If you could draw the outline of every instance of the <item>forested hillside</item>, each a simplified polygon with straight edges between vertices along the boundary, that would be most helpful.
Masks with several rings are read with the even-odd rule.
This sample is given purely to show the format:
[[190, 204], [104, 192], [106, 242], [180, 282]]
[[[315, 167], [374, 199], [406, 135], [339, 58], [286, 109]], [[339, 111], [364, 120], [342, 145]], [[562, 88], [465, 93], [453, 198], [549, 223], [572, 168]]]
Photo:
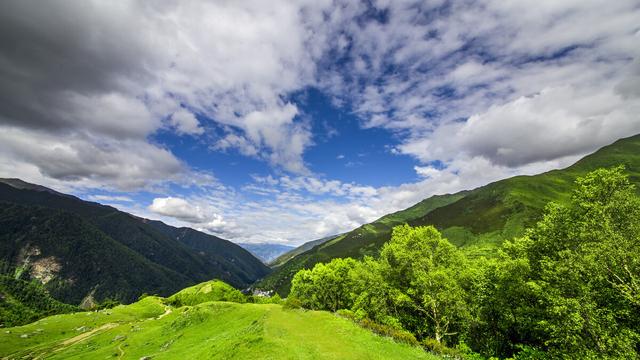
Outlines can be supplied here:
[[238, 287], [245, 287], [268, 273], [269, 269], [246, 250], [228, 241], [190, 229], [179, 229], [157, 222], [150, 222], [110, 207], [90, 202], [18, 181], [0, 181], [0, 229], [0, 257], [10, 268], [10, 272], [22, 268], [22, 278], [39, 280], [55, 298], [70, 304], [78, 304], [84, 299], [90, 303], [99, 302], [107, 298], [125, 302], [133, 301], [142, 293], [167, 295], [187, 286], [216, 277]]
[[414, 226], [433, 225], [455, 245], [464, 249], [465, 253], [472, 257], [497, 255], [497, 249], [504, 241], [523, 234], [526, 227], [534, 224], [540, 218], [545, 205], [550, 201], [566, 202], [570, 195], [572, 185], [576, 178], [598, 168], [624, 165], [632, 183], [640, 185], [640, 134], [629, 138], [622, 139], [587, 156], [568, 168], [531, 176], [519, 176], [495, 182], [479, 188], [454, 194], [433, 196], [407, 209], [388, 215], [295, 256], [277, 267], [272, 273], [258, 283], [258, 287], [277, 290], [283, 296], [288, 293], [293, 275], [301, 269], [310, 268], [316, 263], [329, 261], [334, 258], [347, 257], [361, 258], [366, 255], [377, 255], [383, 244], [390, 239], [392, 227], [406, 223]]

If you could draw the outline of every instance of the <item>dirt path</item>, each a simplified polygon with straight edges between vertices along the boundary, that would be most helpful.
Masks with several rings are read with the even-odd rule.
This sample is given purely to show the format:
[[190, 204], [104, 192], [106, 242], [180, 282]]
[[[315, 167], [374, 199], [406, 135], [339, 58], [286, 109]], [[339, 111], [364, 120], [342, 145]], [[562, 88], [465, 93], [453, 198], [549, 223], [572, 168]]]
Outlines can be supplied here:
[[165, 312], [156, 318], [157, 320], [161, 319], [166, 316], [172, 313], [172, 309], [171, 308], [167, 306], [166, 308], [165, 306]]
[[101, 331], [106, 331], [119, 325], [115, 323], [108, 323], [89, 331], [88, 331], [72, 338], [66, 340], [60, 343], [60, 347], [55, 350], [55, 352], [61, 351], [70, 346], [77, 343], [82, 341], [92, 336]]
[[125, 355], [125, 351], [122, 348], [122, 344], [119, 344], [117, 348], [118, 352], [119, 352], [118, 359], [120, 359]]

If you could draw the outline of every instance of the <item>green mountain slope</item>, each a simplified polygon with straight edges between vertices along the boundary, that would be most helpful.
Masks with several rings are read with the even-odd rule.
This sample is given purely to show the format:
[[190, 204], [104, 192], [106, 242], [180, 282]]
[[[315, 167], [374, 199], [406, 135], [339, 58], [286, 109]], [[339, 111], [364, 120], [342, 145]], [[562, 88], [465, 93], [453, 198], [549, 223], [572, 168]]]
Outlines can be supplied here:
[[382, 244], [389, 239], [392, 227], [406, 222], [412, 225], [434, 225], [453, 243], [465, 249], [472, 256], [492, 256], [496, 247], [505, 240], [522, 234], [526, 226], [533, 224], [539, 217], [545, 205], [550, 201], [563, 202], [568, 198], [573, 181], [578, 177], [598, 168], [625, 165], [632, 181], [640, 185], [640, 134], [629, 138], [622, 139], [587, 156], [568, 168], [531, 176], [519, 176], [495, 182], [473, 190], [431, 197], [407, 209], [383, 217], [372, 223], [364, 225], [350, 232], [295, 256], [279, 266], [270, 274], [255, 285], [259, 288], [273, 289], [285, 297], [288, 293], [293, 275], [302, 268], [310, 268], [318, 262], [326, 262], [338, 257], [350, 257], [359, 258], [365, 255], [376, 255]]
[[69, 196], [21, 182], [0, 180], [0, 259], [14, 268], [26, 267], [25, 276], [40, 280], [54, 297], [66, 303], [77, 304], [83, 299], [89, 296], [98, 301], [108, 298], [131, 302], [144, 292], [163, 295], [167, 295], [187, 286], [216, 277], [238, 287], [245, 287], [268, 273], [269, 269], [246, 250], [228, 241], [190, 229], [177, 229], [161, 223], [148, 221], [100, 204], [85, 201]]
[[280, 305], [266, 304], [242, 304], [226, 302], [206, 302], [193, 306], [175, 307], [168, 305], [166, 299], [151, 296], [133, 304], [96, 312], [78, 313], [52, 316], [26, 326], [6, 329], [0, 333], [0, 357], [7, 358], [90, 359], [118, 358], [125, 359], [329, 359], [438, 359], [421, 349], [398, 343], [371, 333], [348, 320], [327, 312], [292, 310], [284, 310]]
[[311, 249], [316, 246], [320, 245], [326, 242], [335, 239], [343, 234], [340, 234], [306, 242], [303, 244], [279, 256], [268, 265], [275, 267], [279, 266], [285, 263], [289, 260], [297, 255], [307, 251]]

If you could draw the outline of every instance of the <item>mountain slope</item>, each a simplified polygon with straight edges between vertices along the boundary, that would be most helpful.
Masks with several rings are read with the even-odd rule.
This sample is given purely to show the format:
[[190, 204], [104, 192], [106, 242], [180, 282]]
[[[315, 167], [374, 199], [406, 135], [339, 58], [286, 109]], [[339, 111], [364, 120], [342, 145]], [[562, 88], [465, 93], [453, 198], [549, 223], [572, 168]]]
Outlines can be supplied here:
[[[0, 259], [14, 268], [28, 267], [26, 274], [41, 281], [54, 297], [67, 303], [77, 304], [88, 295], [98, 301], [107, 298], [114, 298], [126, 302], [134, 301], [143, 292], [167, 295], [189, 285], [217, 277], [237, 287], [244, 287], [268, 273], [269, 269], [250, 253], [231, 242], [192, 230], [178, 229], [165, 225], [151, 225], [148, 221], [100, 204], [83, 201], [75, 197], [36, 187], [14, 186], [16, 182], [12, 179], [8, 184], [0, 179]], [[188, 233], [187, 240], [177, 238], [177, 233]]]
[[273, 267], [279, 266], [285, 263], [289, 260], [297, 255], [307, 251], [311, 249], [316, 246], [320, 245], [326, 242], [335, 239], [343, 234], [338, 234], [340, 235], [335, 235], [326, 237], [319, 239], [306, 242], [305, 243], [282, 254], [272, 261], [269, 265]]
[[283, 254], [295, 249], [295, 247], [287, 245], [267, 243], [239, 243], [237, 244], [244, 248], [264, 262], [262, 263], [268, 264]]
[[318, 262], [325, 262], [338, 257], [352, 257], [359, 258], [365, 255], [374, 255], [389, 238], [393, 226], [407, 222], [411, 225], [434, 225], [453, 243], [463, 248], [472, 256], [492, 256], [496, 247], [506, 239], [521, 235], [526, 227], [538, 219], [545, 205], [550, 201], [563, 202], [568, 198], [573, 181], [578, 177], [598, 168], [624, 165], [633, 183], [640, 184], [640, 134], [629, 138], [619, 140], [582, 159], [570, 167], [533, 176], [519, 176], [495, 182], [473, 190], [431, 197], [407, 209], [383, 217], [294, 257], [278, 267], [269, 275], [255, 285], [260, 288], [273, 289], [284, 295], [288, 293], [291, 279], [298, 270], [311, 267]]
[[67, 313], [80, 310], [79, 308], [59, 302], [51, 297], [38, 282], [28, 282], [16, 279], [12, 276], [4, 275], [0, 275], [0, 327], [15, 326], [26, 324], [46, 316], [62, 313]]
[[52, 316], [26, 326], [6, 329], [0, 333], [0, 357], [6, 358], [97, 359], [112, 358], [135, 359], [379, 359], [439, 359], [419, 348], [397, 343], [388, 338], [380, 337], [348, 320], [327, 312], [292, 310], [284, 310], [280, 305], [268, 304], [242, 304], [226, 302], [206, 302], [193, 306], [175, 307], [166, 305], [166, 299], [150, 296], [136, 303], [103, 311]]

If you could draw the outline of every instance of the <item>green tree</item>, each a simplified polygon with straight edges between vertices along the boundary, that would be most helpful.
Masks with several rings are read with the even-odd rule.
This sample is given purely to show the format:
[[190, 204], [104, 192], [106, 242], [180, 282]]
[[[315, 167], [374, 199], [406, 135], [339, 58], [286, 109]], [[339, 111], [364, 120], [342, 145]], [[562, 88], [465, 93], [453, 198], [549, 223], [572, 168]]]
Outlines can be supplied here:
[[624, 174], [622, 167], [610, 169], [599, 169], [576, 181], [576, 188], [567, 204], [548, 204], [543, 219], [527, 232], [526, 237], [504, 244], [502, 257], [492, 272], [493, 287], [487, 295], [482, 308], [482, 316], [493, 337], [487, 343], [504, 345], [495, 347], [501, 355], [506, 355], [516, 347], [529, 346], [547, 351], [554, 358], [636, 358], [639, 335], [638, 279], [640, 274], [640, 203], [634, 188]]
[[315, 265], [313, 269], [309, 270], [303, 270], [297, 273], [292, 281], [292, 286], [290, 296], [300, 299], [303, 306], [311, 309], [336, 311], [339, 309], [348, 309], [353, 305], [352, 282], [349, 272], [356, 266], [356, 260], [350, 258], [340, 259], [333, 259], [330, 263], [324, 264], [320, 263]]
[[438, 342], [442, 342], [447, 337], [458, 334], [468, 321], [469, 317], [465, 291], [460, 280], [466, 261], [464, 255], [450, 243], [432, 226], [411, 228], [407, 225], [395, 227], [390, 241], [383, 246], [380, 256], [381, 270], [391, 289], [390, 296], [397, 309], [402, 325], [420, 338], [432, 337]]

